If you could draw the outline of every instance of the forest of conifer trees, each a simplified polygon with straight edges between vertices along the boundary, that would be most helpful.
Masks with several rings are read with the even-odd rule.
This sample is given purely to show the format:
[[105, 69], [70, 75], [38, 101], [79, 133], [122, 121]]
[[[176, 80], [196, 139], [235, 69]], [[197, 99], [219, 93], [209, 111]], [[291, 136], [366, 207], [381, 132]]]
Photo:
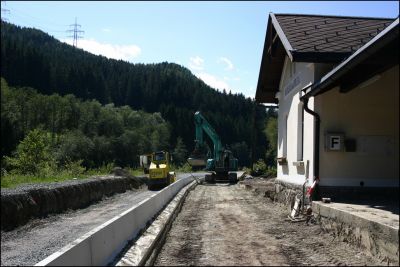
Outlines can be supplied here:
[[112, 161], [123, 166], [136, 166], [138, 154], [160, 149], [183, 151], [188, 154], [194, 147], [194, 126], [193, 115], [198, 109], [206, 117], [220, 135], [222, 142], [230, 147], [238, 158], [240, 166], [250, 166], [252, 160], [261, 159], [272, 165], [275, 158], [272, 143], [268, 141], [265, 129], [268, 121], [272, 121], [276, 116], [275, 112], [256, 105], [254, 101], [241, 94], [234, 94], [215, 90], [196, 77], [187, 69], [175, 63], [143, 64], [135, 64], [94, 55], [61, 42], [41, 31], [30, 28], [23, 28], [1, 21], [1, 75], [2, 79], [1, 150], [1, 156], [10, 156], [16, 150], [18, 145], [31, 130], [40, 129], [50, 134], [56, 157], [61, 162], [70, 156], [72, 160], [83, 160], [84, 166], [93, 167]]

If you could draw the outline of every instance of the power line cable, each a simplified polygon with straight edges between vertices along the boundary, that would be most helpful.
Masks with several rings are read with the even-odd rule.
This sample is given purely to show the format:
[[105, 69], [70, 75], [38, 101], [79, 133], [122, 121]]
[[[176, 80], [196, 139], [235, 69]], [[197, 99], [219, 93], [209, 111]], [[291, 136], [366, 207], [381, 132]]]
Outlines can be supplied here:
[[45, 23], [50, 24], [53, 26], [60, 27], [64, 27], [68, 26], [67, 24], [63, 24], [55, 23], [54, 21], [46, 20], [42, 19], [44, 18], [39, 18], [31, 15], [31, 14], [26, 13], [26, 12], [21, 10], [14, 7], [13, 8], [9, 8], [13, 11], [19, 13], [24, 16], [28, 17], [41, 23]]
[[19, 14], [17, 14], [13, 13], [13, 16], [18, 18], [19, 21], [24, 23], [26, 25], [20, 25], [26, 27], [31, 27], [39, 29], [44, 31], [47, 32], [58, 33], [56, 32], [62, 33], [60, 32], [65, 32], [65, 30], [58, 30], [50, 28], [46, 27], [48, 26], [39, 25], [38, 23], [30, 21], [30, 20], [25, 17], [24, 17]]
[[[6, 18], [4, 18], [3, 14], [8, 14], [6, 13], [10, 14], [10, 10], [5, 8], [4, 9], [2, 4], [1, 11], [1, 15], [2, 13], [1, 20], [4, 21], [8, 22], [8, 19]], [[6, 1], [2, 1], [0, 2], [5, 4], [4, 5], [6, 4]]]

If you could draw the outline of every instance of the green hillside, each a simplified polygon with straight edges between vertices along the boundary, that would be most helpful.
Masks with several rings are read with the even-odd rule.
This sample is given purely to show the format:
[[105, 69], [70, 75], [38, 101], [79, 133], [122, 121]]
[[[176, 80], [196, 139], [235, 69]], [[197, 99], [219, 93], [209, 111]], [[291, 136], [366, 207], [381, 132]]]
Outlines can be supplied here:
[[[49, 95], [56, 93], [61, 96], [72, 94], [83, 101], [94, 99], [103, 105], [112, 103], [117, 107], [126, 105], [135, 110], [142, 110], [149, 113], [160, 112], [162, 117], [170, 124], [170, 133], [168, 137], [168, 149], [173, 149], [180, 137], [189, 152], [193, 149], [194, 141], [194, 125], [193, 116], [195, 111], [200, 110], [214, 127], [220, 136], [224, 144], [228, 144], [239, 156], [239, 164], [249, 166], [252, 140], [255, 140], [255, 158], [264, 158], [268, 143], [263, 131], [266, 124], [267, 114], [262, 107], [257, 107], [250, 98], [246, 98], [241, 94], [222, 93], [210, 87], [196, 77], [187, 69], [177, 64], [164, 62], [157, 64], [134, 64], [119, 60], [108, 59], [102, 56], [97, 56], [85, 51], [60, 42], [42, 31], [30, 28], [23, 28], [1, 21], [1, 75], [7, 82], [11, 88], [27, 86], [34, 88], [38, 93]], [[14, 132], [13, 126], [3, 122], [2, 116], [2, 142], [1, 155], [8, 155], [13, 151], [26, 132], [21, 135], [14, 135], [15, 138], [6, 138]], [[8, 140], [7, 145], [3, 146], [3, 140]]]

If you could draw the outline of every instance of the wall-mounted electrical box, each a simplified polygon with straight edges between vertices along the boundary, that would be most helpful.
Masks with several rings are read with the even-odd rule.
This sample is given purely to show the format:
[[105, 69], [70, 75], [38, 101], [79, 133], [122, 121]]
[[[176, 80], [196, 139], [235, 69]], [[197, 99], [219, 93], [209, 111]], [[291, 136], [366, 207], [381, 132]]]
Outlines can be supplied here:
[[325, 143], [325, 150], [328, 151], [343, 151], [344, 149], [344, 134], [342, 133], [328, 133], [326, 134]]
[[287, 165], [287, 161], [286, 157], [278, 157], [277, 160], [278, 164], [281, 165]]
[[345, 151], [348, 152], [355, 152], [356, 150], [356, 140], [354, 139], [348, 139], [344, 140]]

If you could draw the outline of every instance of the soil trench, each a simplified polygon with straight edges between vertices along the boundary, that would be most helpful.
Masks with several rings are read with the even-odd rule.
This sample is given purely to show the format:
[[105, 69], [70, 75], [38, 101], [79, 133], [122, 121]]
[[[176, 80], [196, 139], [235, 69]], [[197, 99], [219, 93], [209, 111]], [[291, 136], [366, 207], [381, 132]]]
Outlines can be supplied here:
[[383, 263], [360, 250], [348, 244], [336, 239], [328, 233], [323, 232], [319, 225], [307, 225], [303, 222], [293, 223], [285, 220], [289, 214], [288, 210], [263, 197], [241, 188], [237, 185], [219, 184], [204, 184], [198, 186], [188, 194], [181, 211], [174, 222], [154, 265], [280, 265], [382, 265]]

